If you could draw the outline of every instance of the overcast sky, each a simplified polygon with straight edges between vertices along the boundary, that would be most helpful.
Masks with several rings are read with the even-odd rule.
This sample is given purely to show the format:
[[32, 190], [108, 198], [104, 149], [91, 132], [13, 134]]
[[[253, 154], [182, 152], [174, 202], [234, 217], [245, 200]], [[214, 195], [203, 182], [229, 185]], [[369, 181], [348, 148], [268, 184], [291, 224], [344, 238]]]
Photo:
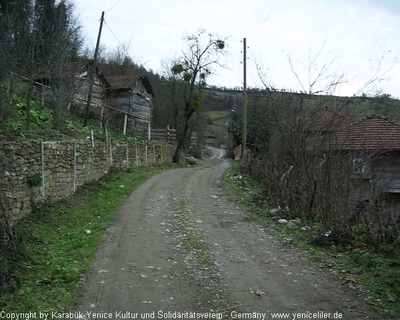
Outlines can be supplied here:
[[[100, 42], [111, 49], [120, 43], [129, 44], [129, 54], [135, 61], [156, 72], [162, 73], [162, 62], [178, 56], [185, 47], [184, 36], [195, 33], [202, 29], [226, 39], [225, 69], [218, 68], [208, 83], [228, 87], [243, 87], [242, 38], [247, 37], [248, 55], [248, 86], [253, 87], [262, 85], [257, 70], [258, 65], [268, 83], [279, 89], [309, 90], [310, 86], [325, 65], [327, 69], [313, 88], [314, 92], [324, 89], [328, 84], [342, 75], [342, 83], [334, 93], [342, 95], [352, 95], [360, 91], [373, 95], [378, 89], [395, 97], [400, 97], [400, 69], [398, 58], [400, 59], [400, 0], [217, 0], [118, 0], [91, 1], [87, 0], [74, 0], [87, 43], [93, 48], [95, 44], [101, 12], [105, 11], [105, 24]], [[373, 83], [363, 90], [364, 85], [369, 82]]]

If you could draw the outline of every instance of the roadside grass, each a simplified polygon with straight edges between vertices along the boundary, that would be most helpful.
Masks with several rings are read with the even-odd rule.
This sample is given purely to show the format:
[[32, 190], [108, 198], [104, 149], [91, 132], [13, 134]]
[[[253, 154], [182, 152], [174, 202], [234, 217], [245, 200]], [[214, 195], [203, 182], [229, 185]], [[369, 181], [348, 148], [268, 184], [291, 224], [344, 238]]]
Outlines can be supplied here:
[[213, 261], [212, 257], [210, 253], [207, 249], [201, 237], [194, 226], [194, 223], [191, 218], [186, 204], [184, 201], [181, 201], [177, 210], [175, 216], [176, 221], [181, 231], [184, 236], [182, 243], [182, 247], [189, 252], [192, 252], [195, 260], [198, 265], [202, 267], [210, 267], [213, 265]]
[[226, 189], [254, 214], [254, 218], [261, 223], [272, 225], [277, 233], [286, 243], [290, 243], [298, 247], [309, 256], [312, 260], [320, 263], [320, 267], [340, 275], [343, 283], [351, 287], [357, 287], [362, 290], [366, 290], [366, 300], [371, 307], [377, 311], [385, 314], [394, 319], [400, 319], [400, 260], [397, 258], [384, 256], [376, 253], [371, 249], [356, 243], [350, 248], [336, 247], [334, 251], [329, 248], [317, 247], [312, 245], [308, 242], [313, 236], [322, 234], [328, 230], [321, 230], [317, 223], [308, 222], [307, 226], [311, 226], [311, 231], [303, 231], [299, 229], [292, 230], [268, 216], [269, 211], [273, 206], [266, 199], [265, 188], [258, 182], [240, 173], [238, 167], [231, 167], [224, 174], [224, 184]]
[[101, 236], [112, 221], [120, 207], [132, 192], [136, 188], [149, 178], [173, 166], [169, 165], [161, 165], [151, 167], [117, 171], [113, 171], [96, 183], [88, 184], [79, 189], [77, 193], [64, 201], [53, 204], [47, 204], [40, 209], [26, 217], [12, 229], [14, 236], [24, 250], [21, 258], [8, 266], [3, 260], [2, 270], [8, 269], [14, 275], [8, 286], [2, 288], [0, 299], [0, 310], [7, 312], [15, 312], [40, 311], [44, 312], [59, 311], [68, 311], [78, 299], [81, 279], [89, 268], [101, 241]]
[[206, 158], [211, 158], [213, 156], [213, 152], [209, 149], [205, 148], [203, 151], [203, 157]]

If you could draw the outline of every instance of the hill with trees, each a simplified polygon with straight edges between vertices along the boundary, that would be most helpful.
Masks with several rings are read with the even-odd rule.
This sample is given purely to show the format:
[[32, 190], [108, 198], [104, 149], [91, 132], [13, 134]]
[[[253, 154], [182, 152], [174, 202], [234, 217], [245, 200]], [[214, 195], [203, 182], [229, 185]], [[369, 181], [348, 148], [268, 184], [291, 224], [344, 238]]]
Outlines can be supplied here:
[[[56, 94], [57, 99], [54, 103], [41, 106], [35, 101], [33, 83], [38, 76], [44, 73], [57, 77], [62, 71], [62, 67], [65, 63], [79, 59], [92, 57], [91, 52], [84, 44], [82, 33], [71, 2], [50, 0], [40, 1], [27, 0], [22, 2], [16, 1], [4, 2], [0, 8], [0, 39], [2, 43], [0, 50], [0, 83], [0, 104], [1, 130], [4, 134], [23, 133], [27, 134], [40, 121], [42, 128], [38, 134], [44, 134], [51, 129], [69, 134], [68, 128], [73, 127], [66, 100], [60, 93]], [[252, 133], [252, 121], [256, 119], [268, 99], [281, 100], [292, 105], [298, 105], [301, 100], [304, 108], [326, 108], [338, 110], [352, 118], [358, 119], [371, 114], [378, 113], [395, 120], [400, 120], [400, 102], [385, 94], [378, 94], [374, 96], [346, 97], [327, 95], [314, 95], [265, 89], [248, 89], [249, 125], [250, 142]], [[152, 125], [156, 128], [164, 128], [168, 125], [179, 129], [180, 123], [176, 118], [177, 106], [184, 104], [182, 92], [177, 91], [185, 80], [174, 78], [171, 72], [173, 63], [166, 67], [164, 74], [160, 75], [133, 61], [129, 56], [127, 46], [120, 46], [116, 48], [103, 48], [98, 65], [114, 74], [132, 73], [147, 76], [155, 92]], [[220, 137], [221, 142], [226, 143], [228, 135], [228, 124], [233, 116], [232, 110], [239, 114], [234, 117], [240, 119], [243, 103], [241, 90], [210, 87], [204, 85], [199, 111], [191, 121], [190, 126], [199, 131], [212, 131]], [[23, 85], [13, 82], [16, 78], [25, 80]], [[48, 126], [44, 129], [43, 123], [47, 121]], [[50, 113], [52, 117], [40, 115]]]

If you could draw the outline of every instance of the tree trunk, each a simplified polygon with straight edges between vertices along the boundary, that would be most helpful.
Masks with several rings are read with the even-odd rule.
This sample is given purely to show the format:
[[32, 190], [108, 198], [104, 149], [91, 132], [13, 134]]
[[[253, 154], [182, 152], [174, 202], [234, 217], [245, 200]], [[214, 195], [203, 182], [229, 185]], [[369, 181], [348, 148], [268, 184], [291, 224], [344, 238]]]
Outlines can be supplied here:
[[178, 142], [178, 145], [175, 151], [173, 158], [173, 163], [179, 163], [180, 161], [181, 153], [182, 149], [181, 145], [180, 147]]
[[185, 142], [185, 138], [187, 134], [189, 127], [189, 121], [188, 117], [186, 117], [185, 122], [184, 129], [181, 136], [179, 137], [176, 150], [174, 155], [173, 158], [173, 163], [180, 163], [181, 158], [180, 160], [182, 150]]

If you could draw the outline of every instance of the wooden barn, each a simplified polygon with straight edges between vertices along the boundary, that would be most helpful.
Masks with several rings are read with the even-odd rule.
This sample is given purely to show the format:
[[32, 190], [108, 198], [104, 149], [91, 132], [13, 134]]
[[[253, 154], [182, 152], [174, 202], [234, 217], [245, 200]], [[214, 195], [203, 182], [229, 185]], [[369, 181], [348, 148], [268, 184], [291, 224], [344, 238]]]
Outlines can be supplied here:
[[151, 125], [154, 93], [151, 85], [147, 77], [141, 76], [130, 75], [128, 76], [108, 76], [107, 79], [111, 86], [107, 90], [107, 104], [112, 107], [121, 111], [125, 114], [124, 121], [125, 123], [124, 127], [128, 126], [128, 130], [133, 131], [133, 134], [143, 138], [150, 139]]
[[[64, 101], [67, 105], [74, 104], [82, 112], [86, 105], [88, 97], [90, 76], [93, 66], [93, 61], [85, 59], [66, 63], [57, 70], [49, 70], [43, 75], [36, 79], [37, 97], [43, 101]], [[106, 92], [110, 85], [100, 70], [96, 66], [90, 111], [98, 116], [106, 103]]]
[[215, 132], [203, 132], [203, 134], [205, 145], [211, 146], [218, 147], [219, 143], [218, 140], [218, 136], [213, 133]]

